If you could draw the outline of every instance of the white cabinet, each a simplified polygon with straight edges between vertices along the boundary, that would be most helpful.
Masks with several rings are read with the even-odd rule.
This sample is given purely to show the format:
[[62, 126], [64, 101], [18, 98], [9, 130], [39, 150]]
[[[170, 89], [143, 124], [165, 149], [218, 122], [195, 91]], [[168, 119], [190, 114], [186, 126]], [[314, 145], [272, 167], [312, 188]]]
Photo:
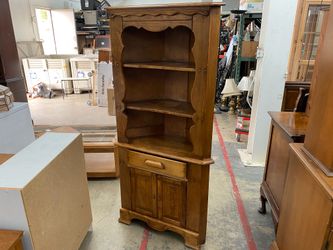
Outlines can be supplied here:
[[24, 58], [22, 60], [27, 86], [28, 92], [31, 93], [33, 92], [33, 87], [39, 83], [42, 82], [48, 85], [49, 83], [49, 78], [47, 70], [46, 60], [45, 59], [35, 58]]
[[[98, 59], [93, 57], [74, 57], [76, 58], [71, 58], [70, 60], [72, 75], [73, 78], [85, 78], [89, 77], [89, 73], [93, 71], [97, 71], [97, 67]], [[78, 94], [82, 92], [83, 91], [90, 91], [93, 89], [89, 80], [86, 81], [73, 81], [74, 93]]]
[[73, 85], [71, 81], [64, 81], [62, 87], [61, 83], [61, 79], [70, 77], [71, 75], [69, 67], [69, 60], [67, 59], [46, 59], [48, 71], [49, 79], [49, 83], [48, 87], [51, 89], [60, 89], [64, 88], [65, 94], [69, 94], [73, 93]]
[[73, 87], [72, 82], [69, 81], [64, 83], [62, 87], [60, 79], [70, 77], [69, 60], [60, 58], [53, 59], [47, 58], [26, 58], [22, 60], [26, 80], [27, 84], [28, 92], [31, 93], [33, 92], [33, 87], [37, 84], [42, 82], [46, 84], [49, 89], [64, 89], [65, 93], [69, 94], [73, 93]]
[[35, 140], [34, 132], [29, 107], [27, 103], [21, 103], [15, 102], [13, 108], [6, 112], [0, 112], [0, 153], [7, 154], [15, 154]]

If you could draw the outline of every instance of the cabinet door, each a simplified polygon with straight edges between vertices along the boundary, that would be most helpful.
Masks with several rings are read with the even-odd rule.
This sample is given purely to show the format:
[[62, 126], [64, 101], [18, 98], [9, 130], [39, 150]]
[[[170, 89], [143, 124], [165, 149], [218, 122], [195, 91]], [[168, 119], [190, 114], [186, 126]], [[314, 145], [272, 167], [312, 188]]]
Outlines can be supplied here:
[[168, 223], [173, 224], [179, 226], [185, 226], [186, 197], [186, 182], [174, 180], [163, 176], [157, 176], [158, 192], [158, 215], [159, 219]]
[[156, 206], [157, 208], [156, 195], [156, 176], [155, 174], [137, 169], [131, 169], [131, 176], [132, 198], [132, 209], [137, 212], [146, 215], [153, 217], [157, 217], [157, 211]]

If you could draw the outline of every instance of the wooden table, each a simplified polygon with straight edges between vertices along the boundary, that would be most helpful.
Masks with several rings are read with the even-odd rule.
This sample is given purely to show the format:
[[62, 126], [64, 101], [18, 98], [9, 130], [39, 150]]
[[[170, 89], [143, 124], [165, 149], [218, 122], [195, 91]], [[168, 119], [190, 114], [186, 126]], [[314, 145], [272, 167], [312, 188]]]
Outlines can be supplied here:
[[265, 205], [266, 201], [270, 204], [272, 211], [272, 215], [275, 226], [276, 227], [278, 223], [285, 182], [288, 170], [289, 152], [289, 144], [294, 142], [299, 143], [304, 142], [305, 134], [308, 121], [308, 117], [305, 113], [289, 112], [268, 112], [272, 119], [271, 131], [266, 163], [263, 179], [260, 189], [261, 201], [261, 207], [258, 211], [263, 214], [267, 213]]
[[44, 133], [48, 131], [59, 132], [80, 132], [82, 135], [83, 145], [85, 156], [87, 176], [89, 178], [102, 178], [117, 177], [119, 176], [119, 172], [116, 165], [114, 161], [114, 144], [116, 140], [116, 128], [114, 128], [109, 126], [105, 127], [95, 126], [77, 125], [79, 126], [64, 126], [60, 127], [54, 126], [35, 126], [35, 131], [36, 137], [40, 136]]
[[0, 230], [0, 250], [23, 250], [22, 239], [23, 233], [22, 231], [4, 230]]

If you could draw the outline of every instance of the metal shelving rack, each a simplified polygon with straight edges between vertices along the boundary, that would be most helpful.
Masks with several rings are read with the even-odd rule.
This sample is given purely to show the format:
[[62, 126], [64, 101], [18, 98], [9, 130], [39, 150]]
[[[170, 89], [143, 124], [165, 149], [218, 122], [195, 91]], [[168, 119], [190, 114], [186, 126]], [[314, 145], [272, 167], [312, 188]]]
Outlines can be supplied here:
[[241, 77], [241, 66], [242, 62], [255, 62], [258, 60], [254, 57], [243, 57], [241, 56], [242, 48], [242, 44], [244, 36], [244, 32], [245, 28], [250, 22], [255, 21], [256, 25], [260, 27], [261, 27], [261, 25], [262, 13], [245, 13], [238, 15], [240, 16], [239, 25], [239, 35], [237, 53], [236, 65], [235, 74], [235, 79], [237, 83], [240, 81]]

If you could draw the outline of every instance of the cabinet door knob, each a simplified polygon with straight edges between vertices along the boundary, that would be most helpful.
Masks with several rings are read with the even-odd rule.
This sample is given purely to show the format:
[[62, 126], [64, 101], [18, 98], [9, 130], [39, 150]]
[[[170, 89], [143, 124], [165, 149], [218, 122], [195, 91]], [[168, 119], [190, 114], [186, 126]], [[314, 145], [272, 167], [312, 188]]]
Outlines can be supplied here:
[[165, 167], [163, 163], [149, 160], [145, 160], [145, 164], [150, 167], [162, 169], [166, 168]]

